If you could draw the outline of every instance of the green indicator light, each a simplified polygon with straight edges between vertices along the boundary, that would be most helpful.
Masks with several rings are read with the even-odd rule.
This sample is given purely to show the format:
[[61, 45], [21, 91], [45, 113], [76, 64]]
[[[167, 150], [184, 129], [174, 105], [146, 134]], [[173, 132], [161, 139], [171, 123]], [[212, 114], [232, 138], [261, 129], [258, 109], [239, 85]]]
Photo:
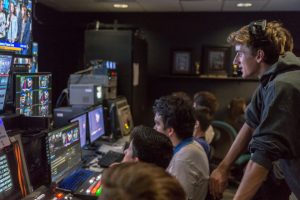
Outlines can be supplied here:
[[95, 194], [97, 197], [101, 195], [102, 191], [102, 185], [96, 192]]

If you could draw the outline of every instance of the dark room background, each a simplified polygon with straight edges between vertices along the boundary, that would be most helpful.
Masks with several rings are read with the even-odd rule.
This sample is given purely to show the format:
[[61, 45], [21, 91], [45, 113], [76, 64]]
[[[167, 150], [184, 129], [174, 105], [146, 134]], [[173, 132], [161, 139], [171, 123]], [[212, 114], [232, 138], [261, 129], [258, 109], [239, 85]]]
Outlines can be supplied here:
[[[280, 20], [291, 32], [294, 37], [295, 49], [300, 48], [300, 30], [298, 20], [300, 17], [300, 12], [242, 12], [237, 12], [231, 13], [223, 12], [213, 13], [209, 12], [195, 13], [68, 13], [56, 11], [50, 8], [38, 3], [35, 8], [33, 31], [33, 38], [39, 45], [39, 71], [49, 71], [53, 73], [53, 102], [55, 102], [59, 94], [67, 85], [67, 81], [69, 74], [84, 68], [84, 32], [87, 28], [92, 26], [97, 20], [105, 24], [110, 24], [114, 23], [131, 25], [140, 28], [144, 34], [148, 45], [147, 68], [148, 79], [147, 94], [147, 102], [142, 106], [147, 106], [147, 111], [144, 115], [142, 122], [148, 125], [153, 125], [151, 107], [154, 100], [162, 95], [168, 94], [174, 91], [184, 91], [191, 95], [200, 90], [207, 90], [215, 93], [220, 102], [220, 109], [217, 114], [216, 118], [220, 119], [224, 118], [227, 106], [230, 100], [235, 97], [243, 97], [249, 100], [258, 83], [256, 80], [214, 79], [203, 79], [192, 76], [190, 77], [170, 76], [171, 49], [192, 49], [192, 62], [200, 62], [201, 69], [201, 52], [204, 45], [222, 46], [227, 45], [226, 40], [229, 33], [254, 20], [262, 19], [273, 20]], [[232, 50], [231, 59], [235, 56]]]

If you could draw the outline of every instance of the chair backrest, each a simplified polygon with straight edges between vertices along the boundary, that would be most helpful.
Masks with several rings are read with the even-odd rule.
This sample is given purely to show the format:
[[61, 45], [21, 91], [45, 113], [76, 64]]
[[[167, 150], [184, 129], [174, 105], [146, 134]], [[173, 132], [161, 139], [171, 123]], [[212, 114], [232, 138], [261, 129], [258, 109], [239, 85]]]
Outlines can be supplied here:
[[236, 130], [229, 124], [223, 121], [214, 120], [211, 124], [215, 132], [214, 140], [213, 140], [211, 144], [213, 151], [212, 159], [221, 160], [223, 159], [231, 146], [237, 134]]

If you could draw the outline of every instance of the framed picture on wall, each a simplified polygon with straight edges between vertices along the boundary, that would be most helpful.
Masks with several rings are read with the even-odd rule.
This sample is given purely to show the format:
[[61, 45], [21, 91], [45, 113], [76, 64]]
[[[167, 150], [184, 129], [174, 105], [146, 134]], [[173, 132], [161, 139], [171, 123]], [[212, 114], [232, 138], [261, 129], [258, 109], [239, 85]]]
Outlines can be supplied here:
[[173, 50], [172, 53], [172, 60], [171, 73], [174, 74], [191, 74], [192, 70], [192, 60], [191, 50]]
[[214, 75], [219, 76], [217, 75], [226, 76], [228, 75], [228, 70], [230, 67], [229, 58], [230, 60], [230, 47], [224, 46], [204, 46], [202, 50], [203, 51], [202, 56], [202, 68], [203, 72], [201, 73], [208, 75]]

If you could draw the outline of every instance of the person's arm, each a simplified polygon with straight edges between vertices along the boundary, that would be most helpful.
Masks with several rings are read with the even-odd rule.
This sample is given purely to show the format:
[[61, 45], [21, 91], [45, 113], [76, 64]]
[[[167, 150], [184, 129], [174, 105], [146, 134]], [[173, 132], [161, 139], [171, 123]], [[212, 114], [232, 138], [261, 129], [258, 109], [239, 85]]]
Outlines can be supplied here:
[[248, 164], [241, 183], [238, 188], [237, 192], [234, 197], [234, 200], [250, 200], [255, 194], [266, 178], [268, 174], [269, 170], [262, 166], [250, 160]]
[[227, 186], [227, 183], [230, 171], [230, 168], [239, 155], [245, 150], [251, 139], [253, 131], [254, 131], [250, 126], [245, 123], [244, 123], [243, 127], [242, 127], [233, 143], [225, 157], [214, 171], [211, 173], [209, 186], [211, 195], [215, 198], [221, 198], [223, 193]]

